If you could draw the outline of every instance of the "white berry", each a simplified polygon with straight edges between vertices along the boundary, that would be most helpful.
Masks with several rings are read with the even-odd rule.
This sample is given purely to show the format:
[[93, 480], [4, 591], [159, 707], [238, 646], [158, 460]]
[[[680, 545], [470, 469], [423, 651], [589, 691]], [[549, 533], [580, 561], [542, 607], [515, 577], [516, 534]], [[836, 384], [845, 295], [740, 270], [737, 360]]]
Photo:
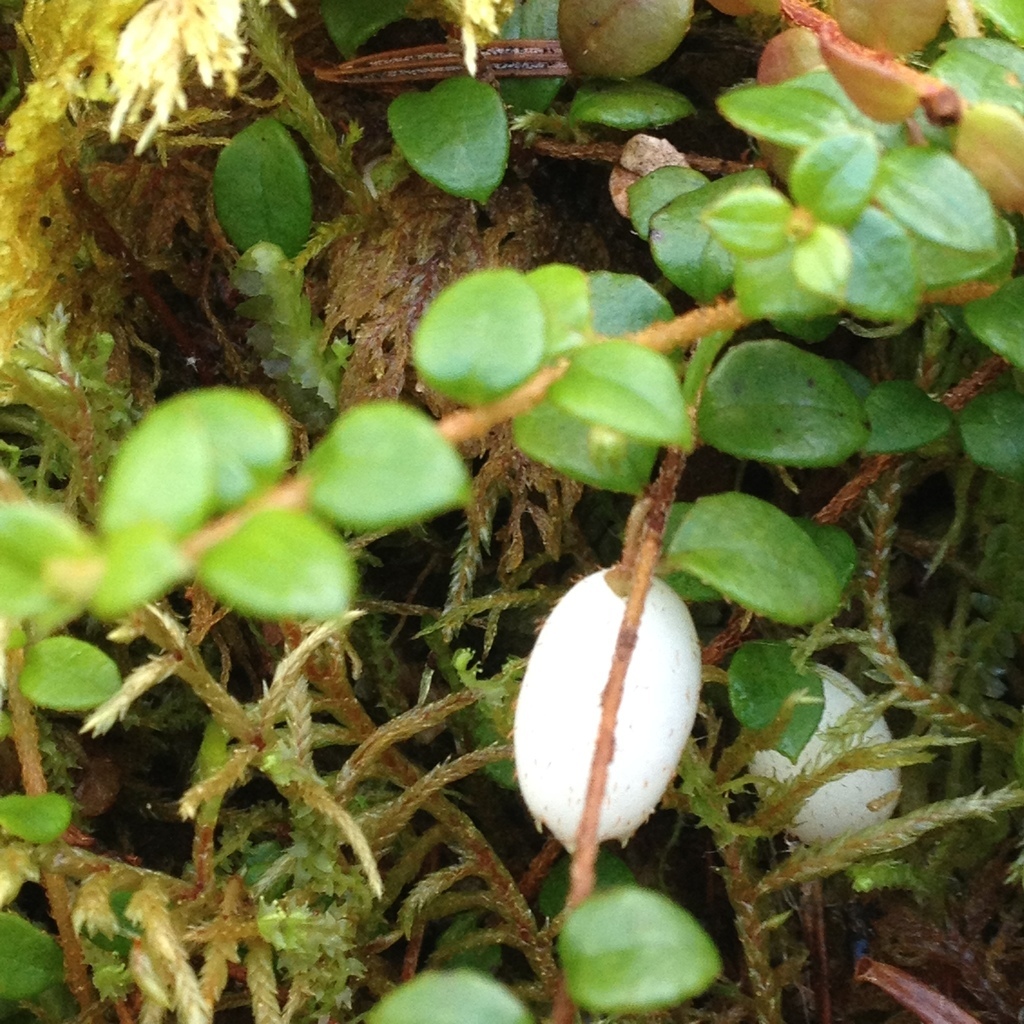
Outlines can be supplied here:
[[[900, 790], [900, 774], [897, 768], [855, 770], [827, 782], [803, 802], [789, 830], [802, 842], [824, 842], [886, 820], [893, 814]], [[824, 707], [818, 728], [794, 763], [777, 751], [759, 751], [750, 763], [750, 774], [780, 781], [789, 781], [799, 774], [821, 768], [836, 756], [841, 748], [842, 719], [853, 709], [867, 703], [866, 695], [844, 675], [824, 666], [814, 666], [823, 681]], [[857, 747], [864, 747], [885, 743], [893, 738], [884, 719], [877, 718], [857, 738]]]
[[[544, 824], [571, 852], [581, 817], [600, 720], [601, 703], [626, 602], [611, 589], [602, 570], [576, 583], [555, 606], [541, 631], [528, 664], [517, 703], [514, 731], [515, 762], [522, 795], [538, 826]], [[693, 725], [699, 697], [701, 669], [700, 648], [691, 617], [684, 603], [666, 583], [655, 579], [648, 594], [616, 724], [614, 749], [598, 829], [599, 842], [613, 837], [625, 842], [654, 810], [677, 769], [679, 758]]]

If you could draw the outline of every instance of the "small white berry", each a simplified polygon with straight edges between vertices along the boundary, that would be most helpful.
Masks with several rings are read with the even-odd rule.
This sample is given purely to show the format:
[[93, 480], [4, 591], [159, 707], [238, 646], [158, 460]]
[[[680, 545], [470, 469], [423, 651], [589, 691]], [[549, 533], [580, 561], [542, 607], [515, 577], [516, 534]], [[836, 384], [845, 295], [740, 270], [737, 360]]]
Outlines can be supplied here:
[[[522, 794], [539, 827], [542, 823], [572, 852], [582, 812], [601, 714], [601, 696], [607, 682], [626, 601], [612, 590], [601, 570], [576, 583], [555, 606], [541, 631], [528, 664], [517, 703], [514, 731], [515, 764]], [[677, 768], [682, 749], [692, 729], [699, 699], [701, 666], [699, 642], [686, 605], [665, 582], [654, 580], [647, 596], [615, 730], [615, 746], [599, 821], [598, 840], [615, 838], [625, 842], [655, 809]]]
[[[789, 829], [801, 842], [825, 842], [888, 819], [893, 814], [900, 791], [900, 772], [897, 768], [855, 770], [827, 782], [803, 802]], [[751, 759], [750, 774], [785, 782], [804, 772], [810, 772], [822, 767], [841, 750], [838, 741], [844, 715], [867, 702], [865, 694], [845, 676], [826, 666], [814, 666], [823, 681], [824, 707], [819, 725], [795, 763], [776, 751], [760, 751]], [[885, 721], [879, 717], [857, 739], [857, 745], [865, 747], [891, 741], [892, 735]]]

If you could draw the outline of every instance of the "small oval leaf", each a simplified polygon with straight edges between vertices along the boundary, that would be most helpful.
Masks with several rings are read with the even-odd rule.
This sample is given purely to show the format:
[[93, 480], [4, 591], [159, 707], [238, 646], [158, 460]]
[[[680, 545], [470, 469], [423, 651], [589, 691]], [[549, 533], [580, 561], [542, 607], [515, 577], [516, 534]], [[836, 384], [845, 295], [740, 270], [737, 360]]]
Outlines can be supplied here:
[[71, 822], [72, 810], [70, 801], [62, 795], [54, 793], [45, 793], [33, 796], [11, 794], [0, 798], [0, 826], [9, 833], [31, 843], [49, 843], [59, 838]]
[[385, 401], [366, 404], [344, 414], [306, 460], [302, 472], [313, 479], [312, 503], [319, 513], [346, 528], [362, 532], [394, 529], [421, 521], [465, 503], [470, 497], [469, 475], [458, 453], [438, 432], [433, 422], [423, 412], [398, 403]]
[[752, 611], [789, 625], [804, 625], [830, 618], [840, 606], [842, 590], [831, 565], [816, 545], [794, 521], [772, 505], [748, 495], [732, 492], [699, 498], [666, 544], [665, 567], [688, 571], [729, 598]]
[[60, 948], [54, 939], [14, 913], [2, 912], [0, 916], [0, 949], [4, 950], [0, 962], [0, 999], [15, 1001], [31, 1000], [64, 981], [64, 962]]
[[863, 406], [846, 381], [828, 361], [777, 339], [743, 343], [730, 350], [710, 374], [698, 413], [699, 430], [706, 443], [737, 457], [804, 467], [837, 465], [863, 446], [868, 436]]
[[722, 969], [720, 956], [708, 934], [690, 914], [661, 894], [634, 886], [616, 887], [590, 897], [570, 914], [557, 941], [568, 988], [574, 1001], [589, 1012], [602, 1013], [648, 1012], [672, 1006], [706, 991]]
[[408, 92], [396, 98], [388, 109], [389, 126], [397, 144], [413, 169], [424, 178], [451, 195], [486, 202], [504, 176], [509, 150], [509, 132], [505, 111], [498, 93], [488, 85], [468, 77], [456, 77], [440, 83], [428, 92]]
[[634, 131], [651, 127], [661, 127], [694, 113], [695, 109], [687, 98], [674, 90], [644, 79], [623, 82], [587, 83], [578, 90], [569, 111], [569, 121], [601, 124], [615, 129]]
[[196, 577], [217, 598], [246, 614], [269, 619], [327, 619], [341, 614], [349, 607], [355, 589], [356, 577], [352, 557], [336, 535], [312, 516], [302, 513], [275, 509], [262, 511], [252, 516], [231, 536], [210, 548], [200, 560]]
[[443, 291], [427, 310], [415, 331], [413, 353], [417, 371], [427, 384], [454, 399], [469, 404], [481, 404], [498, 399], [526, 381], [539, 367], [544, 357], [546, 326], [540, 298], [522, 274], [509, 269], [482, 271], [468, 275]]
[[285, 127], [274, 118], [263, 118], [243, 129], [221, 152], [214, 171], [213, 192], [217, 217], [231, 242], [242, 252], [261, 241], [276, 243], [290, 259], [298, 254], [308, 239], [312, 222], [312, 194], [308, 170], [298, 147]]
[[1024, 396], [1014, 391], [1005, 390], [978, 396], [965, 407], [960, 415], [959, 424], [965, 450], [969, 457], [980, 466], [1019, 481], [1024, 481]]
[[450, 971], [426, 971], [388, 993], [367, 1015], [367, 1024], [455, 1024], [531, 1024], [532, 1018], [526, 1009], [512, 993], [498, 982], [471, 969], [462, 968]]
[[19, 682], [21, 690], [30, 701], [38, 706], [61, 711], [82, 711], [92, 709], [114, 695], [121, 688], [121, 677], [116, 665], [110, 657], [89, 643], [67, 636], [46, 638], [28, 649]]
[[867, 454], [909, 452], [940, 438], [948, 432], [953, 422], [953, 415], [947, 407], [932, 399], [909, 380], [882, 381], [874, 388], [865, 401], [865, 407], [870, 423], [870, 435], [864, 449]]

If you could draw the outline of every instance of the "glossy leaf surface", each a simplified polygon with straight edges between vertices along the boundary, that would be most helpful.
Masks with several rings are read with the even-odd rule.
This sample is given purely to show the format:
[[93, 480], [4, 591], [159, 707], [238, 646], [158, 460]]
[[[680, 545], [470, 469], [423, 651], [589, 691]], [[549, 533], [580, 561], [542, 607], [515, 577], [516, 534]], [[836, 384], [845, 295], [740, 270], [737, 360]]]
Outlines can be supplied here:
[[569, 111], [569, 122], [594, 123], [621, 130], [635, 130], [666, 125], [694, 113], [694, 107], [686, 97], [675, 91], [651, 81], [641, 79], [629, 82], [587, 83], [577, 91]]
[[353, 58], [359, 47], [382, 28], [403, 17], [409, 0], [321, 0], [321, 13], [329, 36], [347, 60]]
[[388, 108], [388, 123], [396, 142], [414, 170], [424, 178], [451, 195], [486, 202], [504, 176], [509, 150], [509, 134], [505, 111], [498, 93], [488, 85], [468, 77], [457, 77], [443, 81], [427, 92], [407, 92], [396, 98]]
[[660, 320], [671, 320], [673, 316], [672, 307], [662, 294], [639, 276], [598, 271], [588, 275], [591, 306], [594, 330], [603, 335], [614, 337], [639, 331]]
[[263, 118], [243, 129], [220, 154], [214, 171], [213, 191], [217, 217], [232, 243], [243, 252], [259, 241], [277, 244], [289, 258], [296, 256], [308, 239], [312, 222], [312, 194], [308, 171], [300, 150], [285, 127], [274, 118]]
[[611, 428], [639, 441], [685, 446], [689, 439], [689, 427], [680, 386], [673, 368], [667, 358], [651, 350], [627, 342], [611, 341], [602, 344], [587, 346], [574, 354], [568, 371], [549, 388], [548, 397], [554, 405], [586, 422]]
[[246, 614], [269, 619], [325, 619], [342, 614], [349, 607], [356, 585], [355, 571], [351, 555], [335, 534], [310, 515], [282, 510], [266, 510], [251, 516], [233, 535], [211, 547], [200, 560], [196, 578], [221, 601]]
[[395, 402], [381, 401], [362, 405], [344, 414], [310, 455], [302, 470], [313, 479], [312, 502], [317, 511], [345, 528], [360, 532], [387, 530], [409, 525], [465, 503], [470, 495], [469, 475], [456, 450], [441, 437], [432, 421], [422, 411]]
[[1019, 481], [1024, 481], [1024, 396], [1014, 391], [1006, 390], [980, 395], [967, 405], [960, 415], [959, 424], [965, 450], [970, 458], [980, 466]]
[[704, 213], [702, 219], [717, 240], [734, 255], [745, 257], [771, 256], [787, 245], [791, 220], [794, 210], [787, 198], [774, 188], [758, 185], [732, 189]]
[[841, 600], [841, 588], [829, 561], [822, 555], [817, 546], [795, 522], [772, 505], [745, 494], [730, 492], [698, 499], [667, 542], [664, 562], [668, 568], [685, 570], [748, 609], [788, 625], [804, 625], [827, 619], [835, 613]]
[[651, 217], [675, 198], [707, 184], [709, 180], [706, 176], [692, 168], [671, 166], [659, 168], [645, 175], [627, 189], [631, 222], [639, 237], [646, 241], [649, 235]]
[[645, 1012], [669, 1007], [706, 991], [722, 969], [721, 959], [710, 937], [691, 915], [658, 892], [627, 885], [593, 895], [571, 913], [557, 941], [568, 989], [574, 1001], [588, 1011], [606, 1013]]
[[1024, 321], [1024, 278], [1014, 278], [1008, 282], [993, 295], [970, 303], [964, 309], [965, 320], [972, 333], [991, 349], [1018, 368], [1024, 368], [1024, 334], [1021, 330], [1021, 325]]
[[728, 351], [709, 376], [698, 414], [699, 431], [706, 442], [734, 456], [797, 466], [837, 465], [863, 446], [868, 434], [862, 405], [847, 383], [827, 360], [782, 341], [767, 340], [741, 344]]
[[922, 292], [914, 248], [905, 230], [886, 214], [874, 207], [868, 207], [846, 232], [851, 254], [851, 264], [844, 305], [857, 316], [876, 321], [894, 321], [909, 320], [914, 316]]
[[94, 708], [115, 694], [121, 688], [121, 677], [114, 660], [91, 644], [69, 636], [53, 636], [40, 641], [28, 648], [19, 682], [23, 694], [37, 706], [60, 711], [84, 711]]
[[72, 810], [70, 801], [58, 793], [47, 793], [31, 796], [16, 793], [0, 797], [0, 828], [12, 835], [31, 843], [48, 843], [58, 839], [71, 822]]
[[427, 1020], [433, 1024], [530, 1024], [532, 1018], [526, 1009], [510, 991], [496, 981], [475, 971], [463, 968], [451, 971], [426, 971], [389, 992], [367, 1015], [367, 1024], [424, 1024]]
[[846, 227], [856, 221], [870, 200], [880, 162], [877, 143], [873, 136], [864, 131], [850, 131], [825, 138], [804, 150], [794, 162], [789, 175], [789, 188], [796, 203], [810, 211], [816, 218], [826, 223]]
[[53, 986], [61, 983], [64, 978], [63, 956], [57, 942], [49, 935], [14, 913], [0, 912], [0, 949], [4, 950], [0, 962], [0, 999], [18, 1001], [34, 999]]
[[469, 404], [480, 404], [500, 398], [528, 379], [541, 365], [545, 350], [546, 326], [540, 298], [522, 274], [507, 269], [481, 271], [463, 278], [448, 288], [433, 302], [420, 322], [415, 333], [413, 353], [418, 373], [430, 386], [456, 400]]
[[939, 439], [948, 432], [953, 422], [952, 413], [942, 404], [932, 399], [909, 380], [883, 381], [874, 388], [865, 401], [865, 407], [870, 423], [870, 434], [864, 450], [868, 454], [909, 452]]

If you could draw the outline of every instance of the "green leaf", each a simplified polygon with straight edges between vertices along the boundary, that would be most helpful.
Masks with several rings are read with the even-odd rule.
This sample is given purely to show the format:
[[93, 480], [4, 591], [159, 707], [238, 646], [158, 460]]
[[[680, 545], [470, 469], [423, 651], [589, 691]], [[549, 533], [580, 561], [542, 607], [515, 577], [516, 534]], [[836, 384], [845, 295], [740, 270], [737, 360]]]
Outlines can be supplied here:
[[574, 353], [568, 372], [552, 385], [548, 393], [549, 400], [564, 411], [586, 422], [611, 428], [635, 440], [661, 444], [687, 446], [690, 442], [690, 425], [686, 414], [681, 388], [672, 365], [664, 355], [625, 341], [611, 341], [584, 347]]
[[673, 310], [668, 301], [646, 281], [636, 275], [622, 274], [599, 271], [588, 274], [593, 329], [599, 334], [612, 337], [633, 333], [642, 330], [657, 321], [667, 321], [673, 319]]
[[1021, 325], [1024, 321], [1024, 278], [1014, 278], [1007, 282], [994, 295], [971, 302], [964, 307], [964, 317], [971, 332], [988, 347], [1018, 368], [1024, 368], [1024, 334], [1021, 330]]
[[728, 671], [730, 704], [737, 719], [747, 728], [764, 729], [776, 720], [787, 698], [801, 690], [818, 703], [798, 704], [794, 709], [786, 729], [774, 748], [795, 763], [799, 755], [817, 728], [823, 711], [823, 687], [820, 675], [808, 669], [798, 670], [793, 661], [793, 651], [787, 643], [756, 641], [741, 646], [733, 656]]
[[854, 315], [876, 321], [908, 321], [914, 318], [923, 291], [919, 282], [914, 249], [905, 231], [890, 217], [874, 207], [868, 207], [847, 232], [852, 258], [845, 305]]
[[[931, 68], [931, 73], [951, 85], [968, 103], [990, 102], [1008, 106], [1024, 115], [1024, 92], [1019, 84], [1024, 80], [1024, 54], [1019, 47], [1007, 41], [993, 38], [948, 39], [943, 45], [944, 52]], [[1008, 5], [1022, 11], [1016, 0], [1009, 0]]]
[[276, 243], [290, 259], [299, 253], [308, 239], [312, 222], [312, 194], [308, 171], [300, 150], [285, 127], [273, 118], [263, 118], [243, 129], [221, 152], [213, 174], [213, 193], [217, 218], [231, 242], [242, 252], [261, 241]]
[[540, 297], [523, 275], [509, 268], [474, 272], [444, 290], [430, 306], [415, 331], [413, 354], [418, 373], [428, 385], [465, 404], [481, 404], [498, 399], [526, 381], [539, 368], [545, 355], [546, 325]]
[[49, 843], [59, 838], [71, 822], [72, 808], [70, 801], [64, 796], [53, 792], [32, 796], [12, 794], [0, 798], [0, 827], [12, 835], [31, 843]]
[[807, 236], [796, 243], [793, 254], [793, 272], [796, 280], [804, 289], [840, 305], [844, 300], [852, 266], [852, 253], [850, 245], [844, 232], [828, 224], [817, 224]]
[[570, 996], [583, 1009], [596, 1013], [649, 1012], [669, 1007], [703, 993], [712, 984], [722, 969], [721, 959], [710, 937], [690, 914], [658, 892], [627, 885], [591, 896], [570, 914], [557, 942]]
[[702, 220], [719, 243], [736, 256], [755, 257], [771, 255], [786, 246], [789, 240], [790, 222], [794, 212], [792, 204], [776, 189], [761, 184], [731, 190], [703, 213]]
[[161, 596], [176, 584], [188, 578], [192, 567], [164, 525], [153, 522], [143, 522], [116, 531], [104, 539], [102, 552], [105, 560], [104, 572], [98, 588], [92, 596], [89, 606], [94, 615], [103, 619], [116, 619]]
[[30, 502], [0, 503], [0, 615], [16, 619], [41, 616], [55, 624], [75, 616], [81, 609], [95, 584], [96, 571], [89, 568], [97, 560], [94, 541], [69, 518], [54, 508]]
[[[565, 855], [555, 865], [545, 879], [538, 896], [538, 909], [546, 918], [553, 918], [564, 909], [569, 889], [569, 879], [571, 858]], [[602, 846], [598, 852], [595, 868], [595, 892], [614, 887], [635, 884], [636, 880], [632, 871], [625, 862]]]
[[948, 408], [930, 397], [909, 380], [883, 381], [874, 388], [865, 401], [865, 408], [870, 424], [870, 434], [864, 450], [868, 454], [910, 452], [941, 438], [948, 432], [953, 422], [953, 416]]
[[413, 169], [424, 178], [451, 195], [486, 202], [503, 178], [509, 154], [509, 132], [504, 108], [498, 93], [488, 85], [468, 77], [457, 77], [443, 81], [427, 92], [407, 92], [396, 98], [388, 108], [388, 123], [397, 144]]
[[821, 622], [835, 614], [841, 600], [841, 588], [831, 565], [799, 525], [775, 507], [752, 496], [731, 492], [699, 498], [668, 542], [664, 561], [667, 568], [688, 571], [732, 600], [757, 613], [791, 626]]
[[794, 200], [824, 223], [847, 227], [854, 223], [865, 209], [871, 197], [879, 166], [878, 143], [872, 135], [863, 131], [849, 131], [822, 139], [802, 152], [791, 166], [788, 185]]
[[113, 660], [93, 645], [72, 637], [57, 636], [44, 639], [28, 648], [19, 681], [20, 689], [28, 700], [40, 707], [61, 711], [83, 711], [92, 709], [112, 697], [121, 688], [121, 676]]
[[707, 176], [691, 168], [670, 166], [659, 168], [645, 175], [627, 189], [630, 216], [634, 229], [642, 240], [648, 241], [651, 217], [677, 197], [709, 183]]
[[863, 407], [845, 380], [827, 360], [779, 340], [745, 342], [729, 350], [710, 374], [698, 412], [698, 428], [705, 442], [736, 457], [803, 467], [838, 465], [863, 446], [868, 436]]
[[724, 117], [737, 127], [762, 140], [793, 148], [809, 146], [822, 139], [845, 132], [849, 127], [849, 119], [842, 104], [818, 90], [791, 81], [776, 85], [741, 87], [719, 98], [717, 105]]
[[528, 456], [576, 480], [600, 489], [636, 494], [648, 484], [658, 449], [657, 445], [633, 441], [609, 428], [593, 426], [561, 410], [549, 401], [544, 401], [530, 411], [515, 418], [513, 422], [515, 444]]
[[200, 559], [197, 578], [218, 599], [245, 614], [268, 619], [326, 619], [342, 614], [350, 605], [356, 582], [354, 565], [348, 550], [336, 535], [312, 516], [303, 513], [273, 509], [259, 512], [249, 518], [233, 535], [211, 547]]
[[4, 950], [0, 962], [0, 999], [16, 1001], [33, 1000], [47, 989], [64, 982], [63, 956], [59, 946], [54, 939], [14, 913], [0, 912], [0, 949]]
[[391, 991], [371, 1009], [366, 1018], [368, 1024], [505, 1024], [530, 1024], [532, 1019], [528, 1011], [511, 992], [497, 981], [469, 969], [462, 968], [450, 971], [426, 971]]
[[526, 280], [536, 293], [540, 301], [545, 321], [545, 356], [550, 358], [582, 345], [592, 335], [590, 288], [587, 274], [575, 267], [563, 264], [548, 264], [526, 274]]
[[978, 252], [968, 252], [935, 243], [910, 233], [918, 275], [918, 285], [926, 291], [940, 289], [975, 280], [983, 280], [1001, 284], [1012, 272], [1017, 253], [1016, 240], [1014, 230], [1006, 220], [1000, 219], [997, 223], [997, 245], [995, 249]]
[[798, 250], [796, 244], [792, 243], [786, 248], [766, 258], [737, 260], [734, 273], [734, 290], [741, 310], [749, 319], [769, 319], [773, 321], [800, 320], [814, 320], [833, 314], [839, 307], [838, 300], [809, 290], [798, 280], [795, 258]]
[[999, 30], [1019, 45], [1024, 45], [1024, 8], [1015, 0], [974, 0], [973, 7], [994, 23]]
[[852, 579], [857, 566], [858, 557], [857, 548], [849, 534], [839, 527], [817, 523], [811, 520], [801, 518], [794, 521], [812, 541], [832, 568], [840, 587], [844, 591]]
[[327, 31], [338, 50], [348, 59], [353, 58], [359, 47], [381, 29], [404, 16], [408, 0], [321, 0], [321, 12]]
[[666, 125], [694, 113], [695, 109], [688, 99], [674, 90], [645, 79], [640, 78], [622, 82], [587, 82], [578, 89], [569, 111], [569, 123], [595, 123], [622, 130], [635, 130]]
[[978, 465], [1024, 483], [1024, 396], [1014, 391], [1005, 390], [978, 396], [965, 407], [959, 416], [959, 426], [966, 454]]
[[362, 405], [344, 414], [306, 460], [302, 473], [313, 479], [312, 504], [320, 514], [344, 527], [359, 532], [389, 530], [419, 522], [468, 502], [471, 491], [469, 475], [457, 451], [439, 434], [433, 421], [421, 411], [395, 402], [381, 401]]
[[969, 253], [993, 253], [998, 244], [997, 217], [989, 196], [975, 178], [948, 153], [934, 148], [907, 147], [887, 153], [882, 159], [875, 194], [877, 203], [909, 232], [936, 244]]
[[729, 176], [679, 196], [651, 218], [649, 241], [655, 261], [672, 283], [700, 302], [709, 302], [729, 287], [733, 276], [733, 258], [714, 237], [701, 219], [703, 212], [731, 190], [752, 185], [768, 186], [769, 180], [764, 171], [754, 170]]
[[109, 534], [140, 523], [161, 523], [177, 538], [200, 526], [210, 516], [236, 507], [280, 478], [291, 452], [291, 434], [281, 414], [267, 399], [253, 393], [225, 388], [214, 388], [174, 397], [151, 411], [120, 449], [114, 461], [102, 499], [99, 518], [102, 530]]

